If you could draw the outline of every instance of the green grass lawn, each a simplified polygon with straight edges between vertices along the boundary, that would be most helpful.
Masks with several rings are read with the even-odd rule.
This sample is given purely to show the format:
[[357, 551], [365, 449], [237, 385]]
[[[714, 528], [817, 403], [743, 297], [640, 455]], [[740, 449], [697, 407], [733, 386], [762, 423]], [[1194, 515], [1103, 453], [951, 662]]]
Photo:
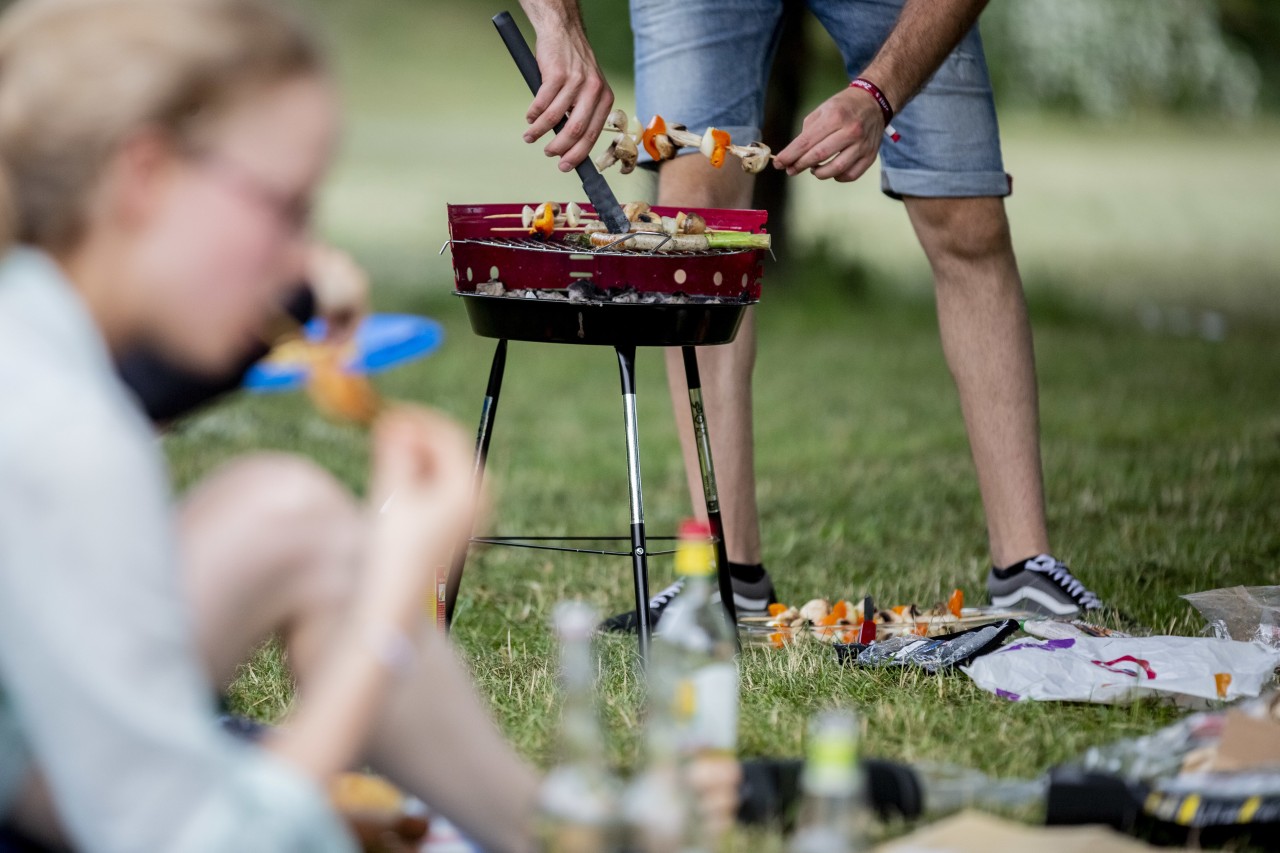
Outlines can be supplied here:
[[[1049, 520], [1056, 549], [1101, 596], [1158, 631], [1197, 633], [1199, 620], [1178, 595], [1210, 587], [1275, 582], [1280, 556], [1280, 324], [1276, 149], [1280, 128], [1261, 123], [1225, 137], [1212, 128], [1139, 120], [1118, 129], [1015, 116], [1006, 120], [1005, 151], [1020, 183], [1009, 208], [1028, 286], [1039, 363]], [[983, 518], [955, 395], [938, 343], [927, 275], [899, 208], [879, 196], [872, 181], [842, 189], [803, 178], [800, 204], [815, 217], [807, 258], [785, 258], [766, 278], [756, 392], [760, 498], [766, 556], [785, 600], [827, 595], [931, 603], [957, 585], [978, 601], [986, 564]], [[449, 337], [440, 354], [381, 379], [386, 394], [438, 406], [471, 425], [477, 417], [493, 342], [472, 337], [440, 249], [444, 202], [577, 197], [573, 182], [518, 141], [526, 97], [488, 25], [445, 4], [394, 3], [372, 24], [349, 4], [319, 3], [337, 28], [355, 121], [323, 211], [324, 231], [375, 271], [377, 308], [425, 313], [443, 321]], [[951, 761], [1003, 775], [1032, 775], [1097, 743], [1153, 730], [1177, 717], [1173, 708], [1149, 703], [1120, 708], [1004, 702], [978, 690], [962, 675], [932, 678], [841, 670], [826, 648], [750, 651], [744, 652], [741, 751], [746, 755], [799, 755], [803, 722], [813, 710], [836, 702], [863, 713], [871, 754]], [[627, 495], [615, 359], [608, 350], [514, 344], [491, 454], [495, 531], [544, 535], [627, 531]], [[526, 756], [545, 763], [556, 724], [547, 619], [556, 600], [579, 596], [609, 613], [630, 605], [628, 561], [495, 549], [474, 552], [454, 634], [503, 728]], [[180, 489], [238, 452], [280, 447], [313, 457], [360, 490], [368, 451], [363, 433], [318, 419], [298, 396], [230, 400], [189, 422], [165, 443]], [[643, 353], [639, 381], [644, 480], [651, 531], [667, 531], [690, 512], [659, 354]], [[632, 641], [603, 641], [602, 697], [618, 763], [636, 759], [638, 692]], [[289, 685], [276, 655], [268, 651], [246, 673], [233, 697], [238, 709], [270, 719], [286, 707]], [[1205, 311], [1220, 313], [1226, 334], [1208, 341], [1197, 332]], [[653, 589], [671, 577], [669, 561], [653, 561]], [[643, 189], [612, 176], [620, 197], [639, 197]], [[440, 126], [452, 128], [449, 145], [438, 145]]]
[[[1280, 551], [1280, 359], [1276, 359], [1275, 328], [1247, 328], [1218, 343], [1146, 333], [1135, 325], [1055, 303], [1040, 311], [1033, 297], [1043, 401], [1044, 446], [1051, 528], [1060, 551], [1102, 596], [1157, 630], [1194, 634], [1200, 625], [1179, 594], [1212, 587], [1273, 582]], [[927, 302], [893, 295], [875, 284], [847, 290], [811, 269], [799, 279], [778, 280], [762, 307], [760, 368], [756, 386], [760, 489], [766, 553], [785, 599], [872, 593], [880, 600], [932, 602], [957, 585], [978, 600], [985, 564], [983, 522], [961, 422]], [[1093, 744], [1154, 728], [1173, 718], [1174, 711], [1152, 704], [1123, 708], [1008, 703], [976, 690], [963, 675], [934, 678], [841, 670], [824, 647], [779, 653], [753, 648], [743, 656], [742, 750], [749, 755], [798, 755], [803, 720], [815, 709], [834, 702], [863, 710], [873, 753], [891, 756], [955, 761], [1003, 774], [1032, 774]], [[615, 363], [609, 350], [514, 344], [491, 454], [495, 531], [533, 534], [625, 532], [628, 506]], [[580, 596], [608, 613], [630, 604], [628, 561], [491, 548], [474, 553], [460, 605], [456, 636], [504, 728], [526, 754], [545, 762], [555, 724], [547, 618], [556, 600]], [[322, 421], [296, 396], [238, 399], [197, 418], [166, 443], [181, 485], [235, 453], [266, 447], [296, 450], [319, 460], [357, 489], [362, 483], [366, 450], [361, 432]], [[381, 386], [394, 397], [427, 401], [471, 423], [478, 414], [492, 343], [473, 337], [444, 281], [389, 292], [382, 307], [421, 311], [443, 319], [450, 338], [438, 357], [387, 375]], [[669, 529], [689, 511], [659, 357], [642, 354], [639, 401], [647, 505], [652, 531]], [[619, 761], [635, 756], [637, 695], [632, 642], [608, 640], [602, 692]], [[271, 717], [288, 694], [270, 657], [245, 677], [238, 699], [244, 709]], [[654, 560], [654, 588], [671, 576], [669, 562]]]

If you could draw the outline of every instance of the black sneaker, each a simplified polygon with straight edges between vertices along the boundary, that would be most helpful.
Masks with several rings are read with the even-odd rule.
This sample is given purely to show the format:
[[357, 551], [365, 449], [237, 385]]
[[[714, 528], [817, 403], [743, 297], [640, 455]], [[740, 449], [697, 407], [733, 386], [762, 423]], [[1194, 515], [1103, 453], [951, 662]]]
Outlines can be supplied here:
[[1076, 578], [1065, 564], [1048, 554], [1042, 554], [1007, 569], [992, 569], [988, 576], [987, 585], [992, 605], [998, 608], [1029, 611], [1059, 618], [1072, 617], [1103, 609], [1102, 601]]
[[[649, 604], [650, 620], [651, 629], [656, 628], [661, 615], [684, 587], [684, 580], [680, 579], [650, 598]], [[632, 633], [637, 631], [636, 611], [629, 610], [607, 619], [600, 623], [599, 630], [609, 632]]]
[[[770, 576], [766, 571], [758, 581], [746, 582], [733, 578], [735, 608], [738, 617], [766, 615], [769, 605], [778, 601]], [[677, 581], [650, 598], [650, 624], [652, 629], [657, 630], [662, 615], [675, 597], [683, 590], [684, 580]], [[631, 610], [616, 615], [602, 622], [599, 630], [617, 632], [634, 632], [636, 628], [635, 611]], [[719, 590], [712, 592], [712, 600], [720, 602]]]

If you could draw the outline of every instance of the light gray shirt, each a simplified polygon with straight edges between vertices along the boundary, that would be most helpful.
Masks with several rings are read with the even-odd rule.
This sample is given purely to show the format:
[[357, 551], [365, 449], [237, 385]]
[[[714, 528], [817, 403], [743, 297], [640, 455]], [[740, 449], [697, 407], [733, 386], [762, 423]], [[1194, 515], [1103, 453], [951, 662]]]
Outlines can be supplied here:
[[317, 785], [264, 751], [236, 741], [216, 728], [211, 685], [197, 657], [182, 593], [167, 473], [150, 426], [116, 375], [108, 351], [83, 302], [49, 257], [31, 248], [11, 250], [0, 265], [0, 819], [11, 809], [18, 785], [33, 764], [43, 772], [76, 848], [91, 851], [350, 851], [353, 843]]

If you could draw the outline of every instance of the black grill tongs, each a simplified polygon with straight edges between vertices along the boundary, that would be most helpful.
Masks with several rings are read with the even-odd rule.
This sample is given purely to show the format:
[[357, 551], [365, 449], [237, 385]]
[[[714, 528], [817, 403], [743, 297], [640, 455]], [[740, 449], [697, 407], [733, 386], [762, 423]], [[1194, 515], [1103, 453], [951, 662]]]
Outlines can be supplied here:
[[[610, 233], [625, 234], [629, 232], [630, 226], [621, 206], [606, 181], [588, 157], [575, 167], [584, 192], [600, 218], [606, 225]], [[542, 78], [535, 57], [509, 12], [503, 11], [491, 19], [530, 89], [535, 95], [541, 86]], [[565, 126], [567, 118], [562, 118], [554, 127], [554, 133], [559, 134]]]

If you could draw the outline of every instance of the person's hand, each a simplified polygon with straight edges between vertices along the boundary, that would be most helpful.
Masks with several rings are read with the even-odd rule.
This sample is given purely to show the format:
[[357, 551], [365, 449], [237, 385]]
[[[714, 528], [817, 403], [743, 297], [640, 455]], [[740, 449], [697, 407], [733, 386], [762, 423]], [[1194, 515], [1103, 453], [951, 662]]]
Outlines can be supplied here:
[[543, 81], [526, 115], [529, 125], [524, 134], [524, 142], [533, 143], [552, 130], [556, 123], [568, 113], [566, 126], [543, 150], [550, 157], [560, 157], [559, 170], [567, 173], [588, 157], [613, 106], [614, 95], [596, 61], [580, 21], [552, 23], [535, 20], [537, 61]]
[[702, 756], [696, 758], [689, 764], [687, 780], [697, 799], [696, 815], [706, 828], [710, 837], [716, 839], [721, 838], [734, 824], [738, 810], [742, 772], [740, 763], [734, 758], [726, 756]]
[[426, 594], [434, 586], [436, 570], [470, 534], [473, 522], [472, 469], [472, 446], [464, 430], [444, 415], [417, 407], [399, 406], [381, 415], [374, 428], [372, 474], [368, 493], [372, 518], [368, 583], [374, 588], [369, 592], [377, 604], [392, 609], [391, 617], [410, 620], [421, 611]]
[[369, 295], [369, 282], [366, 273], [346, 252], [316, 242], [307, 248], [307, 279], [315, 298], [317, 314], [327, 321], [326, 338], [329, 342], [342, 343], [350, 339], [368, 311]]
[[875, 100], [861, 89], [848, 88], [827, 99], [804, 119], [802, 132], [793, 142], [777, 154], [774, 162], [775, 168], [785, 169], [789, 175], [794, 175], [809, 168], [818, 179], [834, 178], [837, 182], [851, 182], [862, 176], [874, 161], [878, 153], [885, 128], [884, 116]]

